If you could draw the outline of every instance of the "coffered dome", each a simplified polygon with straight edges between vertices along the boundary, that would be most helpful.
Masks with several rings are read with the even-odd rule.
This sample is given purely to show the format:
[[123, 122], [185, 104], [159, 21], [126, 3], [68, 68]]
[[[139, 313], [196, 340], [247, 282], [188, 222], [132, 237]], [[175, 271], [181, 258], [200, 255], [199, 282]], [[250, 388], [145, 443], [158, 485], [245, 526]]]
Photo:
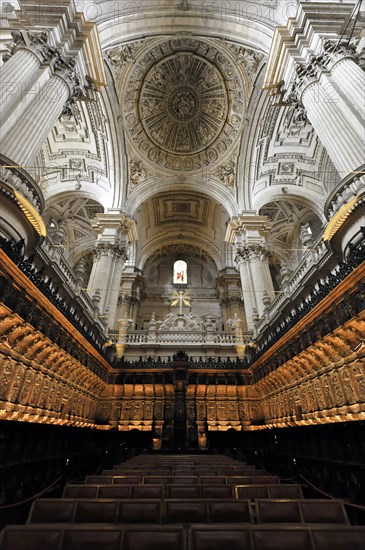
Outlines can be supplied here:
[[220, 133], [226, 121], [228, 107], [227, 93], [223, 76], [217, 67], [203, 57], [182, 51], [163, 59], [158, 63], [154, 64], [145, 77], [141, 89], [140, 116], [143, 128], [153, 143], [165, 151], [174, 154], [192, 154], [200, 151], [212, 144]]
[[194, 171], [222, 159], [231, 152], [239, 138], [246, 107], [246, 97], [247, 83], [228, 52], [218, 47], [215, 41], [186, 36], [179, 38], [168, 38], [153, 47], [144, 48], [130, 70], [126, 78], [127, 83], [122, 93], [127, 134], [132, 149], [162, 169], [181, 171]]

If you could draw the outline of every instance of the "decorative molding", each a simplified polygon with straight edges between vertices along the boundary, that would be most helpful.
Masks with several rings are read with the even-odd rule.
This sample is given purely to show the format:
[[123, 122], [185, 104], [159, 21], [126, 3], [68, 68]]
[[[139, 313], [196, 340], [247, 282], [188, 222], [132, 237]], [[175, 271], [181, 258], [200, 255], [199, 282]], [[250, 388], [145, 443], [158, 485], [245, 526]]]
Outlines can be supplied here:
[[340, 210], [335, 213], [333, 217], [329, 222], [325, 230], [323, 238], [324, 241], [328, 241], [331, 240], [355, 208], [359, 198], [360, 197], [356, 196], [346, 204], [340, 208]]
[[14, 194], [17, 202], [20, 208], [24, 214], [39, 236], [44, 237], [46, 236], [46, 228], [42, 218], [37, 211], [28, 200], [23, 197], [17, 190], [14, 190]]

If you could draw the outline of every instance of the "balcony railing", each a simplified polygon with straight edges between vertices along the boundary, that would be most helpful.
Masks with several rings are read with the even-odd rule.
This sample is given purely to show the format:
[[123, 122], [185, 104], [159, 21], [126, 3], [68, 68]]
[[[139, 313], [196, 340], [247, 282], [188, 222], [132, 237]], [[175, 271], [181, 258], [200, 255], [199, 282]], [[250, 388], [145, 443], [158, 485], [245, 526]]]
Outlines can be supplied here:
[[217, 345], [225, 347], [248, 344], [252, 341], [252, 334], [246, 334], [239, 335], [234, 332], [212, 331], [147, 331], [131, 331], [124, 334], [119, 334], [118, 331], [110, 331], [109, 335], [113, 343], [125, 344], [132, 347], [134, 346], [167, 345], [182, 344], [192, 346], [204, 345], [213, 346]]

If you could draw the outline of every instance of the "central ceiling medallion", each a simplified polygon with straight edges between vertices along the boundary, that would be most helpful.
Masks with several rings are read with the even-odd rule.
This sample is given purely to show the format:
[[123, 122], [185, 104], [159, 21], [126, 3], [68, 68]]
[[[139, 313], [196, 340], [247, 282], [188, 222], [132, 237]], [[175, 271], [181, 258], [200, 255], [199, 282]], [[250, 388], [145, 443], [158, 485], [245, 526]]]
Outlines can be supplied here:
[[179, 122], [187, 122], [190, 120], [192, 120], [197, 112], [197, 108], [199, 101], [197, 94], [193, 90], [186, 87], [178, 88], [173, 94], [169, 103], [169, 110], [173, 117]]
[[152, 47], [146, 45], [135, 60], [124, 80], [122, 90], [123, 115], [126, 132], [134, 157], [143, 157], [147, 162], [157, 165], [160, 170], [190, 172], [206, 170], [207, 166], [221, 163], [232, 152], [240, 136], [246, 108], [246, 93], [247, 87], [237, 66], [220, 42], [187, 36], [163, 38]]
[[146, 76], [142, 85], [139, 105], [141, 122], [148, 136], [157, 146], [168, 152], [183, 155], [195, 153], [209, 146], [216, 138], [222, 129], [226, 121], [227, 111], [227, 94], [223, 76], [217, 68], [207, 60], [190, 52], [180, 52], [161, 61], [153, 66]]

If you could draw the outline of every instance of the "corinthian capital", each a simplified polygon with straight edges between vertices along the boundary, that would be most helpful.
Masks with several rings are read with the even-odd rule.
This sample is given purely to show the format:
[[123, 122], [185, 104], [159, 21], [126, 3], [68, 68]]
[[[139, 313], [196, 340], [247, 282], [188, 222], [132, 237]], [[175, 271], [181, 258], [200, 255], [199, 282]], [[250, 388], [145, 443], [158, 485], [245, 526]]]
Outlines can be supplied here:
[[25, 47], [25, 42], [23, 36], [20, 32], [21, 31], [12, 31], [11, 34], [12, 38], [12, 42], [10, 42], [6, 44], [8, 51], [2, 55], [2, 58], [4, 63], [10, 59], [16, 52], [20, 47]]
[[19, 48], [26, 48], [36, 53], [40, 57], [42, 61], [48, 61], [50, 47], [48, 44], [48, 31], [35, 32], [29, 31], [27, 34], [28, 38], [27, 42], [23, 35], [20, 31], [12, 31], [11, 34], [12, 38], [12, 42], [7, 44], [8, 52], [3, 55], [3, 61], [5, 62], [17, 52]]
[[100, 241], [95, 243], [95, 249], [93, 253], [94, 259], [98, 259], [103, 256], [107, 256], [113, 259], [122, 259], [126, 260], [127, 258], [126, 250], [124, 246], [114, 243]]
[[339, 42], [334, 43], [327, 39], [324, 40], [324, 55], [326, 55], [329, 63], [332, 61], [335, 62], [342, 58], [349, 57], [353, 59], [357, 62], [359, 61], [360, 55], [357, 51], [358, 43], [358, 38], [354, 38], [349, 41], [344, 39]]
[[236, 254], [235, 259], [238, 264], [243, 261], [249, 263], [255, 261], [263, 261], [268, 259], [269, 253], [265, 245], [260, 243], [253, 243], [251, 244], [247, 244], [241, 245], [236, 248]]
[[76, 104], [78, 99], [84, 98], [86, 95], [85, 89], [82, 84], [78, 76], [74, 67], [74, 62], [72, 61], [64, 67], [59, 70], [60, 75], [66, 80], [69, 86], [70, 90], [70, 95], [68, 100], [65, 104], [61, 116], [77, 116], [77, 108]]

